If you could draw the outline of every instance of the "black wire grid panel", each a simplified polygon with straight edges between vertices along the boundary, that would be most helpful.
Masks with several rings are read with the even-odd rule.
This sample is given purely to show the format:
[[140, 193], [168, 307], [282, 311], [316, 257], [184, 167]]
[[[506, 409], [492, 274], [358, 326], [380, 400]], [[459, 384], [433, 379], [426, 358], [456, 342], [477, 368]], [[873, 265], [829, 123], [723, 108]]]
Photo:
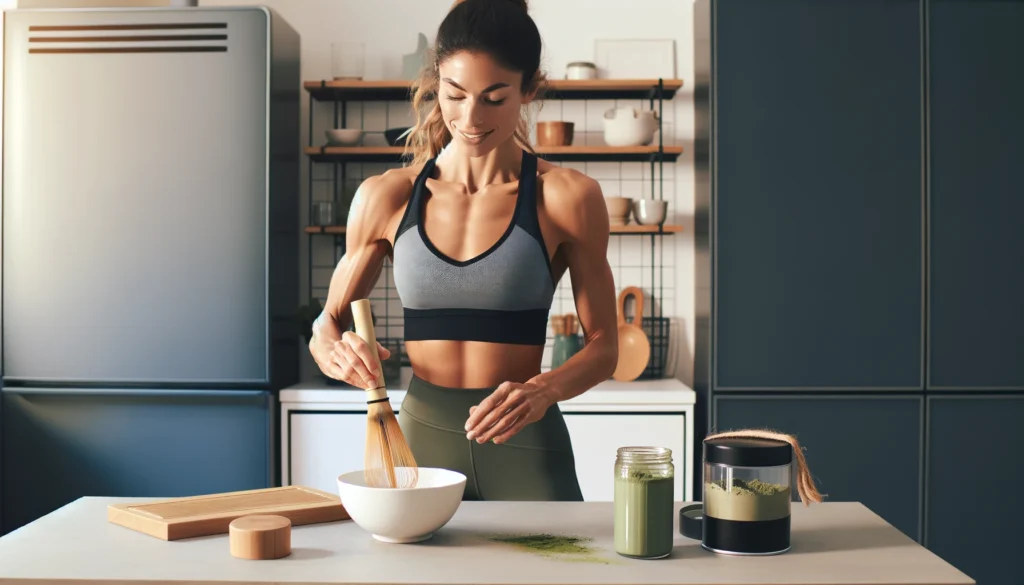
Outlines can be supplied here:
[[[664, 235], [653, 233], [650, 237], [650, 264], [642, 268], [650, 271], [650, 288], [643, 287], [646, 298], [644, 305], [646, 315], [641, 316], [641, 326], [647, 335], [651, 348], [650, 361], [639, 378], [652, 379], [664, 377], [669, 357], [670, 319], [662, 315], [661, 301], [664, 297], [663, 272], [664, 259], [657, 261], [655, 250], [661, 251], [665, 243]], [[391, 351], [393, 357], [386, 361], [398, 360], [399, 365], [409, 367], [410, 363], [404, 344], [404, 322], [400, 301], [393, 280], [390, 260], [386, 260], [370, 299], [374, 314], [376, 335], [380, 343]], [[308, 280], [311, 297], [318, 298], [323, 305], [326, 301], [330, 277], [345, 251], [345, 234], [309, 234], [309, 247]], [[336, 223], [343, 223], [357, 186], [365, 177], [367, 170], [362, 163], [331, 161], [331, 199], [336, 205]], [[651, 183], [651, 198], [663, 199], [663, 156], [650, 159]], [[331, 238], [331, 265], [314, 265], [314, 248], [321, 238]], [[309, 157], [308, 165], [309, 218], [314, 216], [314, 165], [321, 165]], [[347, 109], [345, 101], [335, 101], [333, 105], [334, 127], [346, 127]], [[315, 99], [310, 93], [309, 104], [308, 135], [310, 147], [313, 141]], [[657, 102], [660, 125], [663, 121], [663, 103], [660, 96], [648, 100], [652, 109]], [[316, 287], [316, 273], [327, 274], [326, 283]], [[554, 340], [549, 327], [547, 337], [548, 347]], [[662, 137], [664, 132], [658, 132], [659, 148], [663, 148]], [[350, 173], [351, 167], [359, 167], [359, 173]], [[660, 180], [654, 180], [656, 167]], [[625, 237], [638, 237], [634, 235], [616, 234]]]

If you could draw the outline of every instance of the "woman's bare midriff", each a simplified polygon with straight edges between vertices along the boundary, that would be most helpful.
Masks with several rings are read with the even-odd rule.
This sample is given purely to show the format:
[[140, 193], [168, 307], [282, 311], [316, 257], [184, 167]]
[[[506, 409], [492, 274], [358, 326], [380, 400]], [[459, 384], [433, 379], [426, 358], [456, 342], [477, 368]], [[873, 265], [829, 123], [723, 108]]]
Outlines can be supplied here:
[[476, 342], [430, 340], [406, 342], [406, 349], [415, 375], [427, 382], [440, 386], [459, 388], [484, 388], [496, 386], [506, 381], [523, 383], [540, 373], [541, 362], [543, 357], [543, 346], [533, 346]]

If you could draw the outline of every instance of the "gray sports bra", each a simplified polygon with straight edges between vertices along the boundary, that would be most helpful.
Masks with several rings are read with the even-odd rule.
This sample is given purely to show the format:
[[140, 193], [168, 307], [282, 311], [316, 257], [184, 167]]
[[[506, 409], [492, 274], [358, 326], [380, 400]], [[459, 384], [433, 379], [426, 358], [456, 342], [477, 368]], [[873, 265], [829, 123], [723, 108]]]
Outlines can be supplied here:
[[546, 338], [546, 325], [555, 287], [548, 255], [540, 229], [537, 210], [536, 183], [537, 157], [524, 150], [523, 154], [519, 190], [512, 219], [507, 229], [494, 245], [476, 257], [463, 261], [454, 260], [437, 249], [428, 238], [423, 227], [423, 208], [428, 192], [424, 184], [434, 169], [436, 159], [429, 160], [419, 174], [395, 238], [393, 266], [395, 285], [404, 309], [404, 331], [406, 340], [439, 340], [480, 341], [513, 344], [544, 345]]

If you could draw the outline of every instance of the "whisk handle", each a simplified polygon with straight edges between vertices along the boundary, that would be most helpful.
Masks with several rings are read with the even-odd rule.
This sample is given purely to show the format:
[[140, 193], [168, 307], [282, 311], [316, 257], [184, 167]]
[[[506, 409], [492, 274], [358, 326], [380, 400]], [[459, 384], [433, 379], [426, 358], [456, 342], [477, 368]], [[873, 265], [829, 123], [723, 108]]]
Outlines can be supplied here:
[[370, 302], [368, 299], [357, 299], [350, 304], [356, 333], [367, 345], [375, 363], [375, 368], [378, 374], [375, 380], [375, 388], [364, 388], [368, 393], [368, 401], [376, 401], [387, 398], [383, 373], [378, 353]]

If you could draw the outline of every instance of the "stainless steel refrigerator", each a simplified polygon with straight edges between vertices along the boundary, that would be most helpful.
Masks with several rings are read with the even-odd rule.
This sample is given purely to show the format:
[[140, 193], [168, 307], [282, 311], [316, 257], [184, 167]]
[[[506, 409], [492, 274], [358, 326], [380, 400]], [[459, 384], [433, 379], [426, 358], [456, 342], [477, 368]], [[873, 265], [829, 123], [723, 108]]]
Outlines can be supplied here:
[[298, 301], [299, 90], [299, 36], [279, 15], [263, 7], [224, 8], [44, 9], [7, 11], [4, 24], [2, 215], [2, 377], [0, 404], [0, 535], [84, 495], [172, 497], [276, 485], [276, 390], [297, 381], [300, 337], [295, 318]]

